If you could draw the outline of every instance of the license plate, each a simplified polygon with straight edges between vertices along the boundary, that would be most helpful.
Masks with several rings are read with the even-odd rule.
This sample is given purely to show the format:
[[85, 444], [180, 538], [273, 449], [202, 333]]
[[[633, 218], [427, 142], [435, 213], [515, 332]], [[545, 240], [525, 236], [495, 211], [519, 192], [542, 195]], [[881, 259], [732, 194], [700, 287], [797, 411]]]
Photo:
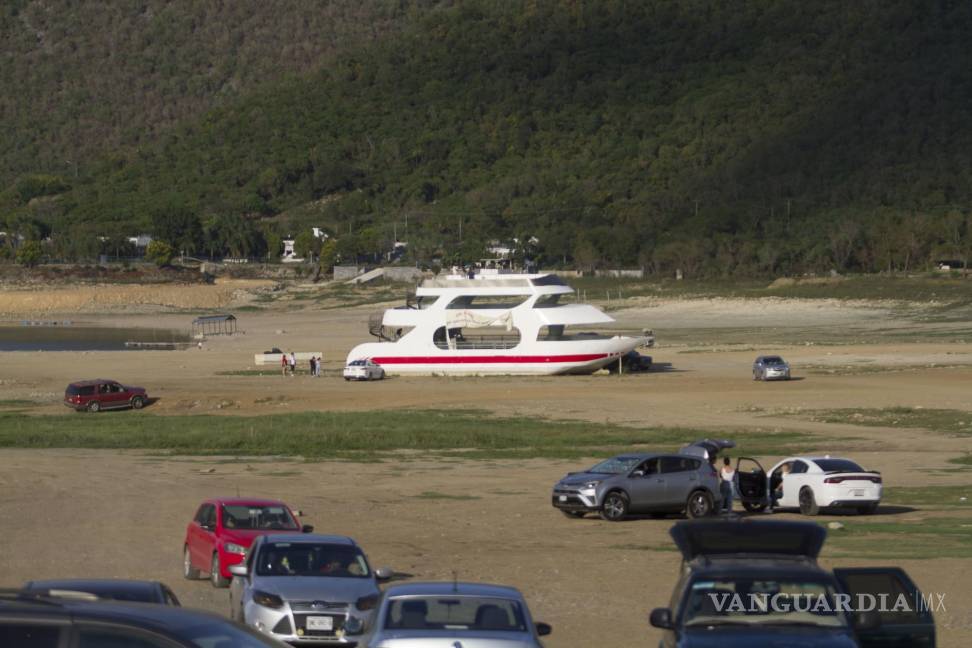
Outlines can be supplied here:
[[559, 497], [559, 501], [562, 502], [566, 502], [567, 500], [567, 496], [565, 495], [560, 495]]
[[862, 489], [856, 489], [852, 491], [852, 495], [856, 497], [860, 497], [864, 496], [864, 490]]
[[333, 617], [327, 616], [311, 616], [306, 618], [306, 629], [309, 631], [329, 631], [333, 630], [334, 622]]

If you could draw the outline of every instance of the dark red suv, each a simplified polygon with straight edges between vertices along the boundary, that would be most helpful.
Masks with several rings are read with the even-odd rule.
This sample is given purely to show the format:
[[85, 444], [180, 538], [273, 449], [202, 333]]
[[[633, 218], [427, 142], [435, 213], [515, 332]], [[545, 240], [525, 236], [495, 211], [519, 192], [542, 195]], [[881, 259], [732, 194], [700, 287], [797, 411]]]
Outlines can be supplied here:
[[103, 379], [72, 382], [65, 391], [64, 404], [78, 411], [86, 410], [92, 412], [97, 412], [103, 409], [114, 409], [130, 407], [140, 410], [148, 400], [145, 388], [139, 387], [125, 386], [115, 381]]

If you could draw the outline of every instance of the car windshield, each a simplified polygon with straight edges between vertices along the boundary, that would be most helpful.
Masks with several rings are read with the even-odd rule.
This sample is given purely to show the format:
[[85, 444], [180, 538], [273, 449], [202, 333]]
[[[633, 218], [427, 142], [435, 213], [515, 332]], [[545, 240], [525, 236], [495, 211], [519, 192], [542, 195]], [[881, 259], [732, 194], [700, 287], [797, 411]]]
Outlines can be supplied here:
[[780, 357], [776, 356], [772, 356], [763, 358], [763, 362], [768, 365], [778, 365], [785, 364], [784, 360]]
[[261, 576], [306, 576], [329, 577], [367, 578], [371, 575], [368, 563], [359, 548], [349, 545], [304, 542], [296, 543], [269, 542], [263, 545], [257, 558], [256, 573]]
[[526, 632], [523, 610], [516, 600], [504, 598], [455, 595], [457, 596], [429, 596], [393, 598], [389, 600], [383, 626], [387, 629], [412, 630], [437, 630], [446, 632], [467, 631]]
[[619, 456], [604, 461], [594, 466], [587, 471], [591, 473], [612, 474], [624, 474], [630, 472], [638, 463], [644, 459], [643, 457]]
[[716, 580], [700, 579], [692, 583], [682, 614], [684, 626], [711, 625], [807, 625], [826, 627], [846, 627], [847, 621], [837, 602], [835, 588], [828, 581], [788, 577], [783, 578], [759, 579], [742, 577]]
[[246, 626], [232, 624], [228, 622], [213, 621], [215, 622], [197, 625], [174, 631], [182, 639], [190, 641], [190, 645], [200, 648], [225, 648], [229, 646], [236, 648], [286, 648], [287, 645], [282, 643]]
[[825, 472], [864, 472], [863, 468], [854, 462], [846, 459], [821, 459], [813, 461]]
[[222, 521], [224, 528], [233, 529], [250, 529], [295, 530], [299, 528], [298, 523], [284, 506], [280, 505], [253, 506], [243, 505], [224, 505], [222, 509]]
[[355, 360], [350, 363], [349, 366], [363, 366], [367, 363], [363, 360]]

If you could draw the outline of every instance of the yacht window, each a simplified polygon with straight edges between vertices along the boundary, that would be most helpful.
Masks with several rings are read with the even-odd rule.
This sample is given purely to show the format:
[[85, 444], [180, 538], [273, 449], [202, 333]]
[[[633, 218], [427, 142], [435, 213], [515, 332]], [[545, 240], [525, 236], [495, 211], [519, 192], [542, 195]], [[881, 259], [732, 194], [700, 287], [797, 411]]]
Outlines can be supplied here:
[[547, 308], [559, 306], [559, 300], [562, 294], [546, 294], [538, 297], [534, 304], [534, 308]]
[[529, 295], [498, 295], [494, 296], [484, 295], [465, 295], [454, 298], [448, 305], [446, 309], [457, 310], [480, 309], [498, 309], [505, 310], [514, 308], [525, 302], [529, 297]]
[[505, 326], [493, 327], [453, 328], [440, 327], [433, 333], [433, 342], [438, 349], [449, 350], [496, 349], [510, 349], [516, 347], [520, 342], [521, 336], [518, 329], [507, 330]]

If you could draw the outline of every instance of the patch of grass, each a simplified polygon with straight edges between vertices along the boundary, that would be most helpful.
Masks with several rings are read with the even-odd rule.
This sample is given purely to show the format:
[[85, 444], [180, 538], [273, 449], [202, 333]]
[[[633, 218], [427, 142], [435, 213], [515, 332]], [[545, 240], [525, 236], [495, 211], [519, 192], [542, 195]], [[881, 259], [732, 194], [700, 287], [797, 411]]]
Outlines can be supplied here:
[[455, 495], [437, 492], [435, 491], [425, 491], [420, 494], [411, 497], [422, 499], [445, 500], [455, 500], [459, 501], [478, 500], [482, 498], [478, 496], [466, 495]]
[[843, 529], [829, 531], [823, 552], [827, 557], [883, 559], [972, 558], [972, 518], [931, 518], [923, 520], [904, 522], [900, 521], [882, 522], [846, 522]]
[[949, 463], [957, 464], [961, 466], [972, 466], [972, 454], [966, 454], [960, 457], [957, 457], [949, 459]]
[[274, 477], [289, 477], [302, 475], [302, 471], [290, 470], [281, 470], [279, 471], [274, 471], [263, 473], [267, 476]]
[[935, 486], [913, 487], [888, 487], [883, 490], [882, 502], [888, 504], [915, 505], [941, 505], [972, 506], [972, 485], [966, 486]]
[[[31, 415], [13, 412], [0, 412], [0, 447], [138, 449], [184, 455], [268, 456], [298, 456], [311, 459], [379, 460], [393, 453], [412, 452], [448, 457], [482, 459], [548, 457], [571, 458], [608, 456], [621, 452], [647, 448], [669, 450], [712, 433], [688, 428], [640, 428], [572, 420], [560, 421], [522, 417], [499, 418], [476, 410], [410, 410], [406, 411], [335, 412], [310, 412], [248, 416], [190, 415], [164, 416], [143, 412], [122, 412], [93, 416], [59, 415]], [[722, 431], [718, 434], [735, 438], [738, 452], [784, 455], [807, 445], [809, 434], [801, 431]]]
[[27, 399], [0, 399], [0, 408], [22, 408], [35, 407], [41, 405], [39, 402]]
[[873, 408], [855, 408], [824, 410], [805, 410], [797, 412], [784, 412], [783, 415], [796, 416], [817, 422], [846, 424], [876, 427], [911, 428], [919, 428], [955, 436], [972, 436], [972, 412], [959, 410], [912, 407], [894, 407], [885, 409]]
[[949, 369], [968, 365], [951, 364], [947, 365], [932, 363], [928, 364], [896, 365], [859, 364], [837, 365], [801, 365], [800, 369], [808, 374], [827, 375], [864, 375], [880, 373], [907, 372], [930, 369]]

